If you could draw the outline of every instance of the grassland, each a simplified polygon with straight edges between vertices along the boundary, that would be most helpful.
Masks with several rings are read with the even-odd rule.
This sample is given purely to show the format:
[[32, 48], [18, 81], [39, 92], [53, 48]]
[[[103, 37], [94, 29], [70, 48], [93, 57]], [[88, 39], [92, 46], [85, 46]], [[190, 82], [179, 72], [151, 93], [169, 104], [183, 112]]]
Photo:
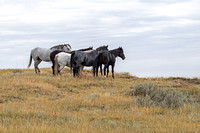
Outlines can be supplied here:
[[[116, 73], [116, 79], [100, 77], [93, 78], [90, 71], [84, 71], [82, 75], [78, 78], [73, 78], [68, 69], [62, 70], [62, 76], [55, 77], [51, 75], [51, 70], [46, 68], [47, 69], [41, 69], [41, 74], [34, 74], [34, 70], [23, 70], [19, 69], [15, 70], [11, 69], [7, 70], [0, 70], [0, 132], [4, 133], [5, 132], [38, 132], [36, 133], [44, 132], [48, 133], [55, 132], [85, 132], [89, 133], [102, 132], [118, 132], [122, 133], [143, 132], [200, 132], [200, 79], [198, 78], [189, 79], [183, 78], [139, 78], [132, 76], [127, 73]], [[132, 87], [139, 84], [141, 85], [150, 83], [156, 85], [158, 89], [167, 89], [171, 88], [183, 94], [187, 98], [184, 102], [184, 105], [178, 108], [172, 108], [157, 106], [140, 106], [135, 102], [137, 97], [130, 94]]]

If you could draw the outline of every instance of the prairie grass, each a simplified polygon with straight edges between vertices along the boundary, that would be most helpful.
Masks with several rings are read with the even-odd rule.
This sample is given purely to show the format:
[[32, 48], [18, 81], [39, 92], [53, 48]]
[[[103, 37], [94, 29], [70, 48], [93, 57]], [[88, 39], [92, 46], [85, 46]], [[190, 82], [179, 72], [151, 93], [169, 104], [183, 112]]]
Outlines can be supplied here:
[[[13, 69], [5, 70], [0, 70], [0, 132], [34, 132], [41, 132], [52, 133], [56, 132], [60, 133], [65, 132], [86, 132], [90, 133], [101, 132], [103, 133], [108, 132], [164, 132], [200, 132], [200, 83], [200, 79], [172, 78], [140, 78], [133, 76], [128, 73], [116, 73], [116, 78], [93, 77], [91, 71], [84, 71], [82, 75], [78, 78], [74, 78], [68, 69], [64, 69], [61, 76], [53, 77], [50, 69], [45, 68], [41, 70], [41, 74], [34, 74], [34, 70]], [[142, 85], [148, 85], [149, 83], [156, 86], [156, 89], [161, 90], [167, 90], [171, 88], [185, 96], [187, 100], [182, 104], [176, 108], [170, 108], [163, 106], [139, 106], [135, 101], [139, 97], [132, 92], [133, 86]], [[140, 94], [140, 98], [145, 97]]]

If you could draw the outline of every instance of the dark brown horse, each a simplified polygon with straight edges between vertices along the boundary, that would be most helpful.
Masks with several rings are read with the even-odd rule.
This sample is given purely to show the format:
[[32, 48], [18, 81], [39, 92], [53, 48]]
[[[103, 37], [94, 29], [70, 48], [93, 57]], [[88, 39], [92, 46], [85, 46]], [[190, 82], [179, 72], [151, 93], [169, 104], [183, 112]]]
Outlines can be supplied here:
[[[55, 66], [55, 60], [54, 60], [56, 55], [62, 52], [63, 52], [65, 51], [60, 50], [56, 50], [50, 53], [50, 58], [52, 62], [52, 71], [53, 75], [55, 75], [54, 66], [55, 68], [54, 64]], [[70, 51], [71, 52], [65, 52], [70, 54], [71, 54], [75, 52], [76, 51], [84, 51], [93, 50], [93, 47], [89, 47], [89, 48], [82, 49]]]
[[108, 49], [108, 45], [106, 46], [102, 46], [98, 48], [95, 50], [93, 50], [89, 52], [79, 51], [75, 51], [75, 52], [71, 54], [71, 69], [73, 69], [73, 74], [74, 76], [78, 76], [79, 74], [79, 70], [80, 66], [85, 66], [89, 67], [94, 65], [94, 62], [96, 58], [99, 54], [101, 52], [105, 50], [106, 52]]
[[[104, 67], [104, 75], [106, 75], [106, 68], [107, 70], [107, 76], [108, 78], [109, 68], [110, 64], [112, 67], [112, 76], [114, 79], [114, 68], [116, 60], [116, 57], [119, 57], [123, 59], [124, 61], [125, 57], [124, 52], [122, 47], [119, 47], [119, 48], [112, 50], [108, 51], [104, 51], [97, 56], [95, 60], [95, 62], [93, 68], [93, 74], [95, 77], [95, 73], [97, 77], [98, 75], [98, 71], [99, 65], [101, 68], [102, 64], [106, 65]], [[101, 73], [102, 75], [102, 71], [101, 69]]]

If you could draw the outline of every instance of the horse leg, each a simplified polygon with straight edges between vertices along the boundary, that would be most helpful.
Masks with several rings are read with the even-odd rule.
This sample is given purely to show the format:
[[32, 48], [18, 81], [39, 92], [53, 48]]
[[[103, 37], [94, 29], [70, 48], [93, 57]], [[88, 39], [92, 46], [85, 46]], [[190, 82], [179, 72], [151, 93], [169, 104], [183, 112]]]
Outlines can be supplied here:
[[37, 68], [35, 66], [35, 72], [37, 75]]
[[109, 70], [109, 65], [107, 65], [107, 76], [108, 78]]
[[55, 75], [55, 61], [53, 61], [52, 64], [52, 74]]
[[76, 72], [76, 68], [74, 66], [73, 71], [73, 75], [75, 78]]
[[61, 73], [60, 72], [62, 69], [60, 65], [59, 64], [57, 70], [54, 70], [57, 76], [59, 74], [61, 77]]
[[41, 61], [38, 57], [38, 59], [34, 61], [35, 72], [37, 75], [37, 72], [40, 73], [40, 68], [39, 70], [38, 66], [41, 62]]
[[112, 76], [114, 80], [114, 68], [115, 64], [113, 64], [112, 67]]
[[101, 77], [102, 75], [102, 65], [101, 63], [100, 67]]
[[99, 64], [98, 63], [95, 65], [93, 65], [93, 73], [94, 77], [97, 76], [98, 76], [98, 70]]
[[82, 73], [83, 71], [84, 66], [82, 64], [79, 69], [79, 72]]
[[[96, 68], [96, 76], [98, 76], [98, 73], [99, 63]], [[100, 66], [101, 66], [101, 65], [100, 64]]]
[[107, 67], [105, 63], [104, 68], [104, 76], [106, 76], [106, 69]]
[[97, 66], [93, 64], [93, 77], [95, 77], [95, 74]]
[[38, 71], [38, 73], [40, 73], [40, 70], [38, 66], [36, 67]]
[[61, 70], [66, 66], [61, 65], [61, 67], [59, 64], [58, 72], [60, 75], [61, 77], [61, 72], [60, 74]]
[[54, 63], [51, 68], [52, 68], [52, 74], [55, 75], [54, 68]]
[[34, 66], [36, 75], [37, 73], [37, 62], [36, 64], [37, 60], [34, 60]]
[[[40, 70], [38, 66], [37, 67], [38, 73], [40, 73]], [[40, 60], [40, 62], [41, 62], [41, 61]], [[39, 65], [39, 64], [38, 63], [38, 65]]]
[[58, 70], [58, 72], [60, 75], [61, 76], [62, 76], [60, 72], [60, 70]]
[[79, 76], [80, 72], [79, 74], [80, 70], [80, 66], [78, 66], [77, 69], [77, 74], [78, 78]]
[[73, 75], [74, 77], [77, 76], [78, 71], [78, 67], [76, 66], [74, 66], [73, 69]]

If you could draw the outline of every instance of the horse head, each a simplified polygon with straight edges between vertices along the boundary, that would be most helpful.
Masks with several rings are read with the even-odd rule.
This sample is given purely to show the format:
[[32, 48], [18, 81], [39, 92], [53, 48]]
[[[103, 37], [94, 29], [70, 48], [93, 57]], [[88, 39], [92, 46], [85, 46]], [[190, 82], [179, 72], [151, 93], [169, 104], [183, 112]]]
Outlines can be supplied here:
[[118, 48], [119, 52], [119, 57], [121, 57], [124, 61], [125, 57], [124, 52], [122, 47], [120, 47]]
[[61, 45], [57, 45], [50, 48], [50, 50], [54, 51], [55, 50], [60, 50], [66, 52], [72, 51], [71, 50], [71, 46], [68, 44], [59, 44]]
[[88, 50], [93, 50], [93, 46], [88, 48], [90, 49]]
[[105, 46], [101, 46], [96, 49], [98, 51], [104, 50], [108, 50], [108, 44], [107, 46], [103, 45]]
[[66, 53], [67, 52], [71, 51], [72, 47], [71, 49], [71, 45], [67, 44], [65, 44], [63, 45], [63, 49]]

